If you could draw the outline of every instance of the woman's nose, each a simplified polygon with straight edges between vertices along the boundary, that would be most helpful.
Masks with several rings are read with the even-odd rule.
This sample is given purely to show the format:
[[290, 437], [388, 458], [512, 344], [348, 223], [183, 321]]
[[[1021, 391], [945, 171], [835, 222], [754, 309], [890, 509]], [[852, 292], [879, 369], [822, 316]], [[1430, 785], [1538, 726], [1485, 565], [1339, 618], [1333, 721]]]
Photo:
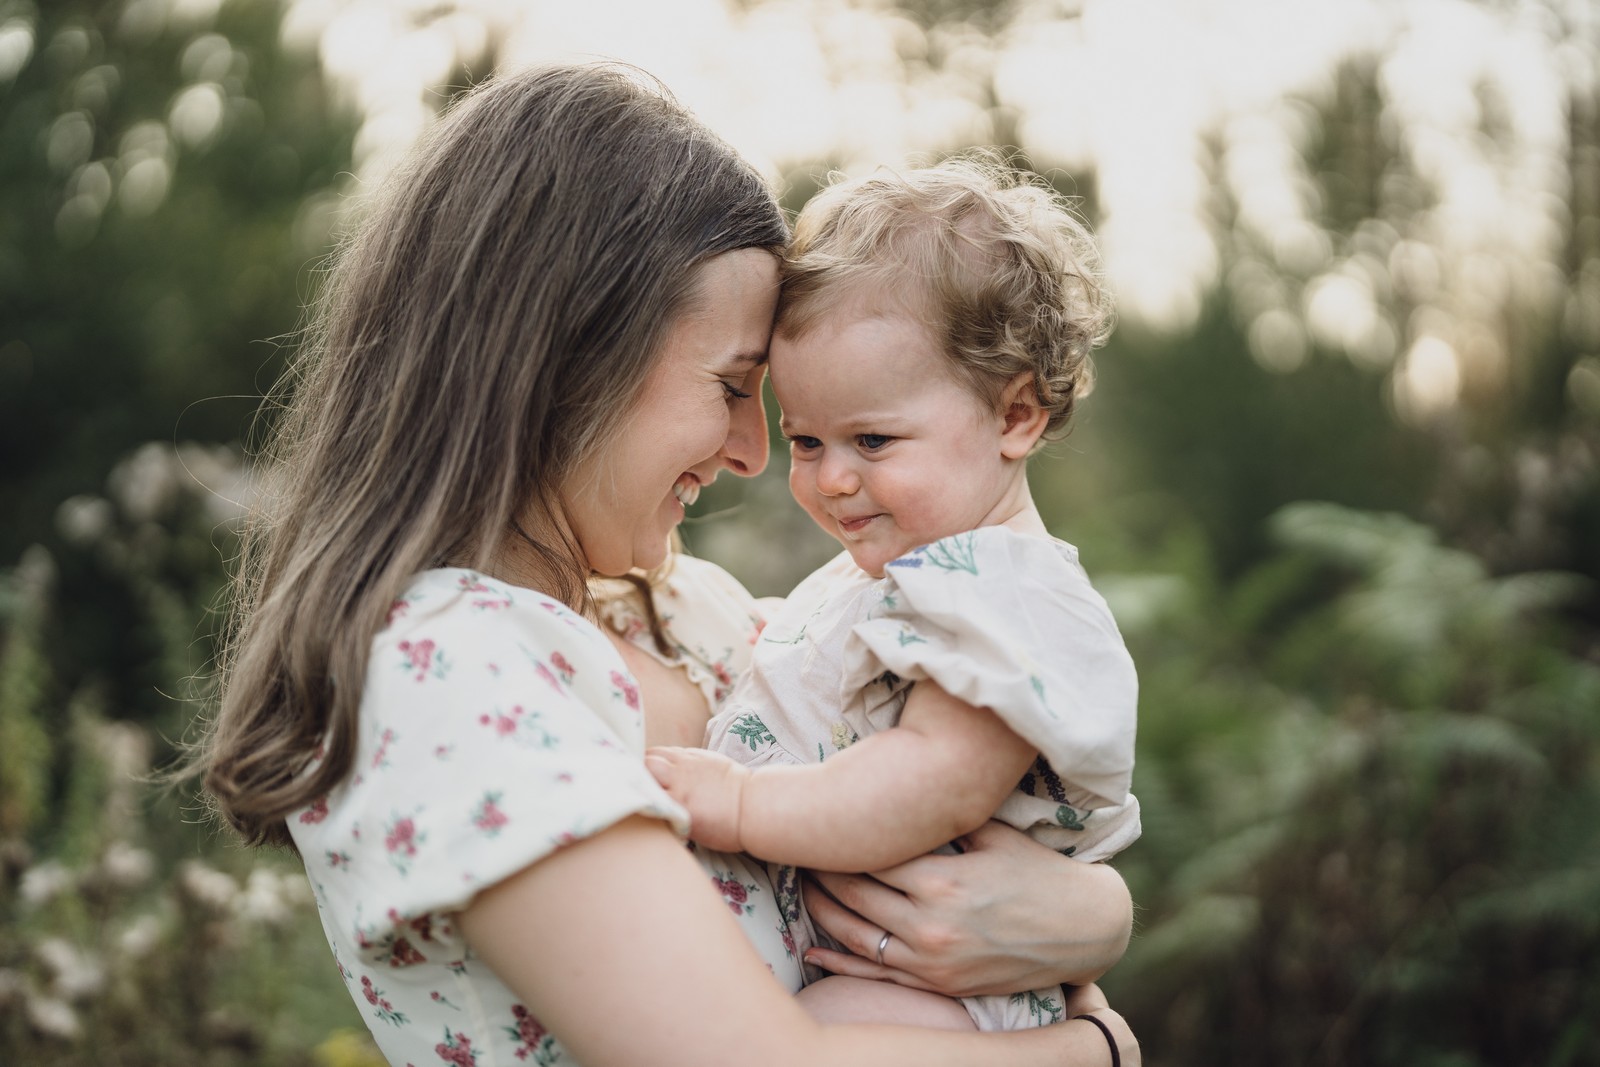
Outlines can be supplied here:
[[758, 475], [766, 466], [769, 456], [768, 431], [760, 376], [754, 376], [753, 387], [745, 386], [752, 395], [747, 399], [736, 399], [730, 409], [730, 426], [721, 454], [724, 465], [736, 475], [750, 477]]

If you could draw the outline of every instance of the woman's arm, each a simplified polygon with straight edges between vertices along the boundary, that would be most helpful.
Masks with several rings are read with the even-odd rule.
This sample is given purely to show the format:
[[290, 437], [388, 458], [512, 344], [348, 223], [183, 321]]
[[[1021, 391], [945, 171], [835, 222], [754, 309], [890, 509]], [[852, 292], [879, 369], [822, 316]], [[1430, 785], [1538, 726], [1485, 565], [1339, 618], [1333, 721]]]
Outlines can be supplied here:
[[[1099, 978], [1123, 956], [1132, 930], [1133, 904], [1121, 875], [1105, 864], [1081, 862], [1061, 855], [1003, 824], [990, 822], [963, 840], [964, 854], [924, 856], [870, 875], [813, 873], [806, 887], [806, 905], [812, 918], [854, 954], [814, 948], [807, 958], [833, 973], [888, 980], [953, 996], [1005, 993], [1063, 982], [1077, 986]], [[873, 957], [885, 931], [893, 934], [881, 968]]]
[[[763, 966], [684, 849], [661, 824], [637, 816], [550, 856], [477, 896], [461, 917], [462, 930], [473, 949], [580, 1061], [593, 1067], [647, 1063], [664, 1067], [759, 1063], [780, 1067], [825, 1064], [1069, 1064], [1094, 1067], [1112, 1062], [1105, 1038], [1091, 1022], [1080, 1020], [1005, 1034], [968, 1034], [889, 1027], [828, 1027], [813, 1023], [777, 983], [766, 977]], [[1108, 1010], [1096, 1013], [1130, 1049], [1132, 1037], [1120, 1018]]]
[[809, 868], [842, 871], [873, 870], [923, 854], [981, 826], [1011, 791], [1038, 753], [991, 711], [966, 704], [929, 680], [914, 684], [897, 726], [865, 738], [820, 763], [797, 766], [767, 766], [752, 771], [721, 756], [699, 750], [665, 749], [649, 751], [646, 763], [663, 787], [690, 812], [692, 838], [720, 851], [744, 851], [768, 861]]

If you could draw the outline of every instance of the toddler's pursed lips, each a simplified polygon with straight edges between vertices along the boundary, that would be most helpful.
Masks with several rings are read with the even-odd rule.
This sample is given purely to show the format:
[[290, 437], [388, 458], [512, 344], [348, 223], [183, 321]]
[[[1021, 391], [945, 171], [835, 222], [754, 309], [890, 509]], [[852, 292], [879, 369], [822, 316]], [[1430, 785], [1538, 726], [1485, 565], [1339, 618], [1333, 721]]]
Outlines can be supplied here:
[[874, 519], [879, 517], [878, 513], [853, 518], [837, 517], [836, 521], [841, 529], [847, 533], [855, 533], [866, 527]]

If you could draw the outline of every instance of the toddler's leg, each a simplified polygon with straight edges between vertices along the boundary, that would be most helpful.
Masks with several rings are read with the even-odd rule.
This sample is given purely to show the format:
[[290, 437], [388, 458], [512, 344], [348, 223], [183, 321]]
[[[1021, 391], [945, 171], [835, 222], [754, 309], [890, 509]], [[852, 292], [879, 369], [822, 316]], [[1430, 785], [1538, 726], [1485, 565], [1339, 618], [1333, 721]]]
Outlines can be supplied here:
[[892, 1024], [951, 1030], [974, 1030], [975, 1024], [960, 1001], [937, 994], [905, 987], [886, 981], [878, 981], [839, 975], [831, 975], [804, 987], [797, 995], [797, 999], [810, 1015], [819, 1022], [839, 1024], [851, 1023]]

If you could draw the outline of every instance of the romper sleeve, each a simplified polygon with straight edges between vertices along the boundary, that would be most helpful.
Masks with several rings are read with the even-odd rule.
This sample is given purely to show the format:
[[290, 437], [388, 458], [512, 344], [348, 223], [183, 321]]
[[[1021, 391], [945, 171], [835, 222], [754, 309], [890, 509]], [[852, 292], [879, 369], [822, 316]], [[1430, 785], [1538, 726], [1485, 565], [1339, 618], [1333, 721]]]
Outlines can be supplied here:
[[846, 648], [842, 695], [860, 691], [888, 672], [903, 681], [930, 679], [966, 703], [993, 710], [1061, 773], [1109, 807], [1128, 800], [1133, 765], [1137, 694], [1135, 669], [1106, 603], [1091, 586], [1070, 545], [997, 527], [987, 527], [939, 540], [888, 564], [880, 601], [867, 620], [854, 626]]
[[291, 829], [334, 914], [355, 924], [350, 936], [374, 961], [396, 965], [395, 939], [422, 926], [432, 942], [453, 938], [452, 924], [430, 920], [465, 907], [475, 894], [564, 847], [636, 814], [664, 820], [681, 837], [687, 830], [687, 814], [659, 788], [642, 764], [643, 736], [639, 690], [609, 642], [594, 626], [551, 598], [462, 571], [428, 572], [396, 606], [400, 616], [374, 640], [361, 707], [360, 738], [353, 773], [339, 788], [291, 821]]

